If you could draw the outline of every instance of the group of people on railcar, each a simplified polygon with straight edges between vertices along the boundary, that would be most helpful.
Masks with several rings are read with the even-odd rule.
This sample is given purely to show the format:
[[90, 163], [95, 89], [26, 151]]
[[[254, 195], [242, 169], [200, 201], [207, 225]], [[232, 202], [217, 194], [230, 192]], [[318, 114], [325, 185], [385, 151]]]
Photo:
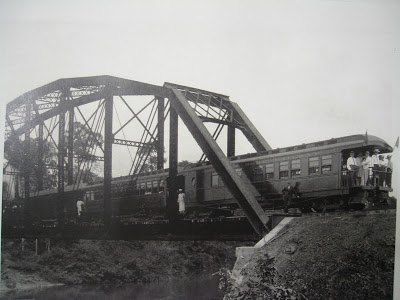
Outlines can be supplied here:
[[350, 156], [348, 157], [346, 165], [343, 167], [345, 168], [349, 187], [356, 186], [374, 186], [391, 187], [391, 177], [393, 166], [391, 159], [391, 155], [387, 155], [386, 161], [384, 155], [379, 155], [380, 151], [376, 147], [371, 157], [369, 150], [365, 151], [364, 155], [360, 152], [355, 156], [355, 151], [350, 151]]

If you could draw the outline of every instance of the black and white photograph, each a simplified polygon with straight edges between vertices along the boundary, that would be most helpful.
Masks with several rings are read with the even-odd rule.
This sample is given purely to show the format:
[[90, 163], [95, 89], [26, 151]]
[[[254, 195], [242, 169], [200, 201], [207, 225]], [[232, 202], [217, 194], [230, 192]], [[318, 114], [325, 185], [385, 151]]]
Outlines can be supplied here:
[[293, 0], [275, 1], [91, 0], [20, 0], [0, 0], [0, 155], [3, 164], [1, 196], [1, 260], [0, 299], [131, 299], [135, 300], [400, 299], [400, 213], [396, 207], [400, 196], [400, 121], [400, 0]]

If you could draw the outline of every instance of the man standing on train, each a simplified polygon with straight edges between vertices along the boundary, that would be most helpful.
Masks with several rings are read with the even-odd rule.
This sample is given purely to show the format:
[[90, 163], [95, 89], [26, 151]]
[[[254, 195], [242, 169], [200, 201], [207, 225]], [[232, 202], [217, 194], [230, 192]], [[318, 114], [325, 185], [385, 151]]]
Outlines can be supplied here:
[[387, 155], [387, 163], [386, 180], [386, 185], [389, 187], [391, 187], [391, 178], [393, 167], [393, 162], [391, 160], [392, 155], [391, 157], [391, 155]]
[[347, 168], [349, 175], [349, 187], [351, 187], [355, 185], [356, 183], [356, 178], [357, 166], [356, 159], [354, 156], [354, 151], [350, 151], [350, 156], [347, 160]]
[[361, 179], [363, 175], [362, 162], [363, 159], [362, 154], [361, 152], [358, 152], [356, 159], [356, 164], [357, 166], [356, 183], [358, 187], [361, 183]]
[[373, 175], [373, 185], [377, 185], [377, 183], [379, 179], [379, 170], [380, 166], [379, 155], [380, 150], [376, 148], [375, 150], [374, 148], [374, 153], [371, 158], [371, 164]]

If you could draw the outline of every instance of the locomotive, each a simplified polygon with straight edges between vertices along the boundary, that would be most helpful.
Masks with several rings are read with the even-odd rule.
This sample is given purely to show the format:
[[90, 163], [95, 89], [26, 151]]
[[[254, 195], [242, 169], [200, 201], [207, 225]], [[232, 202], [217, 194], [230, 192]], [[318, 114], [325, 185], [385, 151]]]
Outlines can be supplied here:
[[[312, 205], [315, 210], [346, 205], [353, 207], [362, 208], [368, 203], [387, 200], [391, 188], [378, 181], [371, 185], [364, 186], [349, 184], [349, 175], [345, 166], [351, 150], [364, 153], [378, 148], [382, 154], [392, 152], [392, 148], [381, 138], [369, 134], [367, 140], [363, 134], [359, 134], [266, 151], [230, 157], [231, 164], [265, 210], [282, 209], [282, 190], [288, 182], [300, 182], [302, 196], [297, 206]], [[112, 213], [114, 217], [155, 218], [164, 218], [168, 193], [168, 168], [142, 174], [133, 181], [131, 176], [114, 178], [112, 184]], [[178, 187], [186, 193], [186, 205], [189, 215], [213, 215], [217, 214], [228, 215], [241, 214], [236, 201], [209, 162], [194, 164], [180, 169], [177, 176]], [[76, 218], [76, 200], [83, 199], [85, 203], [85, 215], [92, 220], [101, 219], [103, 212], [103, 183], [84, 185], [78, 190], [72, 190], [72, 186], [66, 186], [61, 201], [66, 218]], [[55, 190], [41, 191], [29, 199], [33, 219], [39, 222], [57, 219], [57, 206], [60, 202]]]

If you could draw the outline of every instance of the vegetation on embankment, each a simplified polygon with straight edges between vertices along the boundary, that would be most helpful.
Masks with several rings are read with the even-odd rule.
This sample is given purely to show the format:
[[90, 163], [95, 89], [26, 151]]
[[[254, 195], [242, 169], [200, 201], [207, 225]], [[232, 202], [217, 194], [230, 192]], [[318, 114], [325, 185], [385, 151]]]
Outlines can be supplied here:
[[31, 285], [38, 283], [88, 284], [113, 285], [133, 282], [142, 283], [168, 280], [174, 278], [189, 278], [193, 275], [206, 274], [212, 274], [222, 267], [232, 268], [235, 261], [235, 247], [242, 243], [238, 242], [208, 241], [106, 241], [82, 240], [70, 242], [60, 241], [52, 243], [50, 252], [44, 250], [36, 256], [33, 245], [34, 241], [29, 241], [28, 245], [22, 252], [19, 240], [2, 240], [2, 278], [8, 288], [12, 288], [16, 286], [15, 280], [23, 278], [30, 278]]
[[395, 236], [395, 213], [392, 209], [389, 213], [369, 215], [361, 212], [320, 216], [305, 216], [295, 219], [270, 243], [256, 252], [240, 272], [241, 281], [229, 279], [224, 299], [392, 299], [394, 268]]

